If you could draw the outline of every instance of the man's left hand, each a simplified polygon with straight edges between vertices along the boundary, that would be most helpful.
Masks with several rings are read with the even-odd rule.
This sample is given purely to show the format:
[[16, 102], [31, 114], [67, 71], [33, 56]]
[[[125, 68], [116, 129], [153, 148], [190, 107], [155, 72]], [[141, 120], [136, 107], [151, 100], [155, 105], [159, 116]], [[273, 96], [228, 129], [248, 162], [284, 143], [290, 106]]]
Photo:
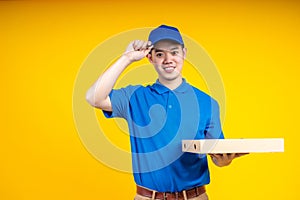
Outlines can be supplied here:
[[235, 158], [245, 155], [250, 154], [248, 153], [225, 153], [223, 154], [208, 154], [211, 156], [212, 160], [214, 163], [216, 165], [220, 167], [228, 166], [232, 161]]

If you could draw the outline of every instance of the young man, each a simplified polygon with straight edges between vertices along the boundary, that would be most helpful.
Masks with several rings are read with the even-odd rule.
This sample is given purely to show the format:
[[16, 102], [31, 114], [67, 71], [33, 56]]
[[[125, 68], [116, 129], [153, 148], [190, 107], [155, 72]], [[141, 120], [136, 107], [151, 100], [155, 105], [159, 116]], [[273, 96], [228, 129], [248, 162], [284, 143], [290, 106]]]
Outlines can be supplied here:
[[[208, 199], [204, 186], [210, 182], [206, 155], [200, 155], [181, 152], [181, 139], [224, 138], [219, 118], [219, 108], [217, 102], [208, 95], [187, 83], [181, 73], [187, 51], [178, 28], [162, 25], [150, 32], [148, 41], [136, 40], [130, 43], [125, 52], [108, 70], [104, 72], [87, 92], [87, 101], [93, 106], [103, 110], [106, 117], [120, 117], [126, 119], [128, 124], [130, 135], [134, 179], [137, 185], [136, 200], [159, 199], [192, 199], [197, 200]], [[146, 57], [152, 63], [158, 75], [158, 79], [154, 84], [146, 86], [139, 85], [133, 86], [132, 85], [119, 89], [113, 89], [115, 83], [122, 72], [132, 63]], [[219, 167], [229, 165], [234, 158], [241, 154], [210, 155], [214, 163]]]

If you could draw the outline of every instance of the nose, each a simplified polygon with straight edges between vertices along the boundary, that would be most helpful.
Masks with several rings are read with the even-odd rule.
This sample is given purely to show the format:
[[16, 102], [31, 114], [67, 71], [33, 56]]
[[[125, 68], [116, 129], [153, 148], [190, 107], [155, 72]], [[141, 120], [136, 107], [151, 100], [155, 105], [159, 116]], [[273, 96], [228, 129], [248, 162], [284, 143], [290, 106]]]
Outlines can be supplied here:
[[172, 62], [172, 58], [171, 60], [172, 56], [170, 53], [166, 53], [164, 59], [164, 64], [167, 64]]

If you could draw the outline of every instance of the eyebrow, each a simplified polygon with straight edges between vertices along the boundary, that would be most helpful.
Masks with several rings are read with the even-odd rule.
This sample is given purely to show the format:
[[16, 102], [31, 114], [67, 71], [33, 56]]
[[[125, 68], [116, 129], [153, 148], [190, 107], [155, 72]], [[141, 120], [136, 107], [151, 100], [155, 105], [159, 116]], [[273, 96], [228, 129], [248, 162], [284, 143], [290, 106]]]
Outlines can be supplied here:
[[168, 50], [158, 49], [154, 48], [152, 49], [156, 52], [159, 52], [170, 51], [179, 49], [179, 47], [174, 47]]

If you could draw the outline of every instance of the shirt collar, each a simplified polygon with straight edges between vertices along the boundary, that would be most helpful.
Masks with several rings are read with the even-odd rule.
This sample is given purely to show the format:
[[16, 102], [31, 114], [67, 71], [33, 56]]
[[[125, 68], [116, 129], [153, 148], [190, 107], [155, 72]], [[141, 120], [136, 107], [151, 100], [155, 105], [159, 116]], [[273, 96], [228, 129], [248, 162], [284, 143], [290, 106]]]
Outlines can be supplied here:
[[152, 86], [152, 88], [160, 94], [167, 92], [172, 91], [176, 93], [184, 93], [188, 90], [190, 85], [188, 84], [184, 78], [183, 77], [182, 82], [176, 89], [172, 90], [171, 90], [159, 82], [159, 80], [156, 81]]

